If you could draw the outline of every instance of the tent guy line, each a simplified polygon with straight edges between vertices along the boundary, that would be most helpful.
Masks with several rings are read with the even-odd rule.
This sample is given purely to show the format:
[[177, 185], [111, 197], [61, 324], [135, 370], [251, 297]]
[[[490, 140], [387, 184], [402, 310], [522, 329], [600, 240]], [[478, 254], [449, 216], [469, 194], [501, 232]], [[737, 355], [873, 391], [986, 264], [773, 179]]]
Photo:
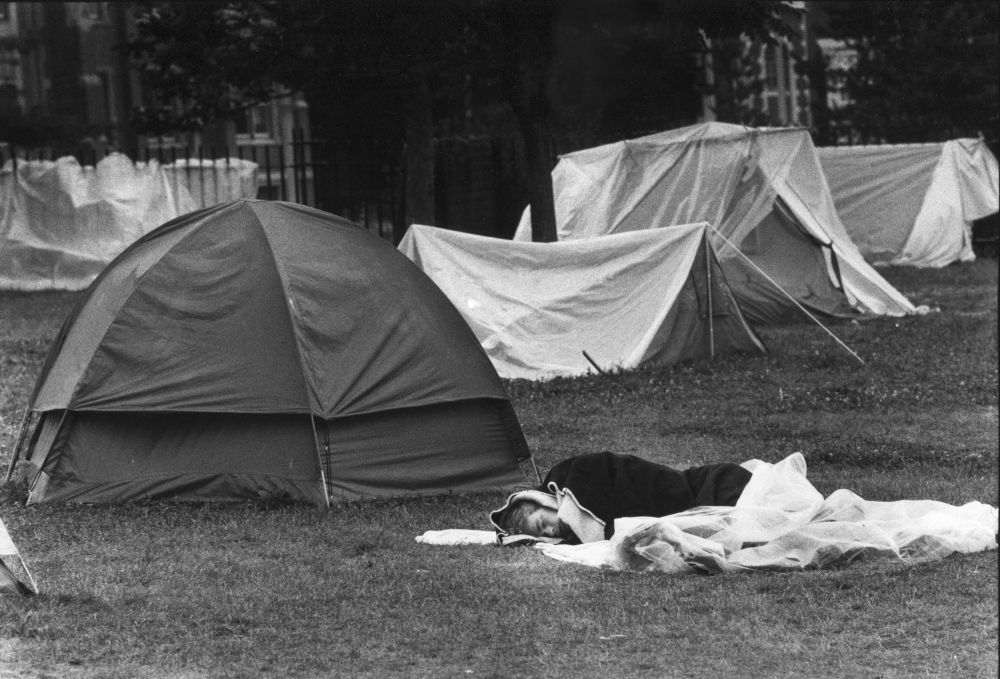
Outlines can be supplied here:
[[804, 313], [863, 365], [865, 361], [825, 326], [812, 314], [806, 309], [748, 257], [742, 252], [727, 238], [710, 224], [706, 225], [725, 242], [729, 246], [748, 262], [751, 266], [763, 276], [800, 309]]

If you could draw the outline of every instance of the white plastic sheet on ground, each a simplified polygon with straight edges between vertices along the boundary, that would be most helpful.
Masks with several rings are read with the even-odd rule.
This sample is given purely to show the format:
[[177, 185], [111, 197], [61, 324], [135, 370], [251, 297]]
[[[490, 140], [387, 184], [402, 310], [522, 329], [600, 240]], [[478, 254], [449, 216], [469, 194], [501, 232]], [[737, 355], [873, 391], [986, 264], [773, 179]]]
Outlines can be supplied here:
[[0, 171], [0, 289], [27, 290], [79, 290], [85, 288], [110, 261], [138, 238], [171, 219], [195, 209], [196, 205], [187, 191], [171, 182], [157, 162], [135, 164], [123, 154], [110, 154], [94, 166], [81, 166], [74, 157], [64, 157], [54, 161], [18, 161], [16, 173], [10, 160]]
[[[712, 237], [729, 283], [751, 321], [767, 323], [779, 318], [790, 302], [757, 272], [746, 270], [745, 255], [800, 303], [831, 315], [844, 315], [842, 308], [874, 315], [914, 314], [914, 306], [865, 261], [840, 222], [808, 131], [800, 128], [750, 128], [720, 123], [706, 123], [562, 155], [552, 174], [558, 239], [562, 241], [705, 221], [720, 231]], [[514, 240], [531, 241], [530, 211], [525, 211]], [[728, 239], [744, 256], [725, 243]]]
[[411, 226], [398, 248], [427, 273], [461, 312], [502, 377], [538, 380], [561, 376], [577, 376], [598, 369], [627, 369], [648, 364], [670, 364], [689, 359], [733, 352], [763, 353], [765, 349], [743, 317], [713, 253], [706, 253], [708, 227], [704, 223], [556, 243], [515, 242], [418, 225]]
[[971, 238], [973, 221], [997, 212], [1000, 207], [997, 160], [980, 139], [959, 139], [941, 143], [865, 146], [823, 147], [817, 151], [839, 215], [851, 238], [868, 261], [880, 265], [905, 265], [921, 267], [943, 267], [953, 262], [974, 260]]
[[908, 563], [942, 558], [956, 552], [968, 553], [997, 548], [998, 509], [976, 501], [958, 507], [935, 501], [907, 500], [892, 502], [866, 501], [848, 490], [838, 490], [825, 499], [806, 479], [806, 462], [799, 452], [774, 465], [754, 460], [745, 464], [754, 474], [735, 507], [705, 507], [670, 516], [616, 519], [613, 539], [575, 546], [539, 544], [535, 546], [552, 558], [585, 565], [623, 570], [642, 570], [675, 573], [719, 573], [752, 570], [794, 570], [842, 566], [861, 558], [879, 558]]

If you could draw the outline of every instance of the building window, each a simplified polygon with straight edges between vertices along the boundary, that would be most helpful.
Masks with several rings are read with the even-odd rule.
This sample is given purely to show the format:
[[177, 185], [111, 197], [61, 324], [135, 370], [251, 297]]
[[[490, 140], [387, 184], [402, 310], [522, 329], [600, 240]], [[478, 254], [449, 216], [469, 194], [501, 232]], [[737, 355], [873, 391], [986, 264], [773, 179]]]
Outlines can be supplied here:
[[102, 2], [89, 2], [81, 4], [80, 14], [81, 18], [93, 22], [104, 22], [108, 21], [106, 4]]
[[18, 52], [13, 49], [0, 49], [0, 83], [8, 83], [16, 85], [18, 80], [17, 75], [17, 68], [20, 62]]
[[244, 114], [235, 119], [235, 130], [238, 142], [248, 143], [259, 142], [269, 143], [274, 141], [271, 107], [265, 103], [246, 110]]
[[784, 62], [783, 66], [785, 67], [785, 87], [790, 91], [795, 88], [794, 82], [792, 79], [792, 56], [788, 50], [788, 45], [781, 45], [781, 57]]
[[766, 86], [770, 89], [777, 89], [778, 85], [778, 75], [777, 52], [774, 45], [766, 45], [764, 50], [765, 66], [765, 80]]

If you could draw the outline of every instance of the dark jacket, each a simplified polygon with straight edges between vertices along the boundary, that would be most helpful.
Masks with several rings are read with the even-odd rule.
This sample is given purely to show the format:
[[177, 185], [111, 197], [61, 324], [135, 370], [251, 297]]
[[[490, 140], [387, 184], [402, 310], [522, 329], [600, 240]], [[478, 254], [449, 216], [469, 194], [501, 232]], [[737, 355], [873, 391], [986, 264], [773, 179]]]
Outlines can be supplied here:
[[548, 473], [538, 490], [550, 494], [552, 482], [560, 489], [569, 489], [580, 504], [605, 523], [605, 538], [610, 538], [614, 531], [614, 519], [633, 516], [659, 517], [682, 512], [700, 506], [734, 506], [751, 477], [751, 473], [742, 467], [732, 463], [711, 464], [680, 471], [633, 456], [602, 452], [571, 457], [555, 465]]

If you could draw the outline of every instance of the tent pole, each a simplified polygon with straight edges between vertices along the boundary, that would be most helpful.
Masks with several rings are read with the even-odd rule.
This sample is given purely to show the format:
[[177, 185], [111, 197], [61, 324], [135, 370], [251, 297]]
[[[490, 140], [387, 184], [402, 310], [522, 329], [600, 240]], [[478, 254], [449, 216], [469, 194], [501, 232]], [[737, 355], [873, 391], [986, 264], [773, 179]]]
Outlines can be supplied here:
[[7, 472], [4, 485], [9, 484], [12, 478], [14, 470], [19, 457], [20, 450], [27, 433], [33, 413], [29, 405], [25, 411], [10, 463]]
[[542, 481], [541, 477], [534, 460], [533, 456], [530, 457], [531, 463], [535, 473], [538, 485], [541, 485]]
[[316, 430], [315, 417], [314, 415], [310, 414], [310, 421], [312, 428], [319, 466], [320, 475], [327, 507], [328, 509], [330, 505], [329, 491], [327, 485], [327, 475], [324, 473], [322, 455], [319, 444], [318, 434]]
[[710, 360], [714, 360], [714, 331], [713, 318], [714, 314], [713, 309], [712, 284], [711, 263], [711, 251], [708, 234], [708, 229], [704, 230], [705, 259], [708, 288], [708, 320], [710, 351]]

